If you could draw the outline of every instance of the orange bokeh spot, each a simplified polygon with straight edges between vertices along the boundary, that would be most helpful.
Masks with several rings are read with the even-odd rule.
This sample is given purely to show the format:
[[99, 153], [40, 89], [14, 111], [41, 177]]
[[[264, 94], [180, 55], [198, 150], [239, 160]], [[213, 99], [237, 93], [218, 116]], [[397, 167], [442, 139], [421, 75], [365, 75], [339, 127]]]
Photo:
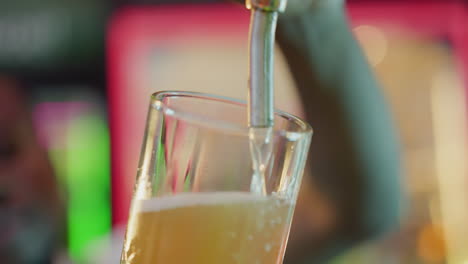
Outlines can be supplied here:
[[446, 254], [446, 244], [442, 227], [437, 225], [429, 224], [424, 226], [419, 234], [418, 241], [418, 251], [419, 255], [425, 262], [434, 263], [439, 263], [444, 261]]

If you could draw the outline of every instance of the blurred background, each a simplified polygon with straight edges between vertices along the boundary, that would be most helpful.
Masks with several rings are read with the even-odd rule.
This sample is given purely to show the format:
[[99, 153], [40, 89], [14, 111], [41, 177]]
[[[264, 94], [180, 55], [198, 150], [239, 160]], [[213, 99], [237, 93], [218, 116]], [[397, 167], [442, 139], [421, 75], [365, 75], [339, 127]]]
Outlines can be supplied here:
[[[59, 200], [51, 207], [62, 227], [59, 258], [98, 263], [101, 254], [119, 255], [120, 247], [105, 251], [113, 236], [117, 241], [126, 222], [150, 93], [162, 90], [185, 90], [215, 93], [242, 99], [246, 98], [248, 12], [241, 6], [220, 1], [162, 0], [118, 1], [90, 0], [72, 1], [42, 0], [0, 1], [0, 185], [0, 206], [7, 208], [13, 187], [32, 195], [30, 200]], [[366, 242], [338, 256], [330, 263], [435, 263], [468, 264], [468, 132], [467, 128], [468, 50], [468, 3], [464, 1], [366, 1], [347, 2], [353, 29], [389, 100], [402, 144], [401, 157], [404, 166], [403, 183], [407, 198], [400, 227], [379, 240]], [[300, 211], [295, 218], [290, 242], [299, 241], [304, 230], [314, 230], [314, 225], [325, 226], [333, 221], [320, 197], [313, 195], [307, 182], [300, 199]], [[284, 59], [278, 49], [276, 71], [276, 104], [278, 108], [302, 116], [301, 104]], [[310, 222], [308, 209], [322, 212], [321, 223]], [[0, 210], [0, 221], [8, 221], [9, 208]], [[0, 248], [8, 232], [0, 228]]]

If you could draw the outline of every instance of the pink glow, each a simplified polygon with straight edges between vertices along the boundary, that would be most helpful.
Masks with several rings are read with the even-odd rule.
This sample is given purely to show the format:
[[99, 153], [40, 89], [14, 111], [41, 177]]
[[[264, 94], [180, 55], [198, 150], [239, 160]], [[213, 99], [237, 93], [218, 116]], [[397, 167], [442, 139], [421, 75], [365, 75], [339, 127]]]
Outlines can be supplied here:
[[[112, 157], [112, 187], [113, 225], [126, 224], [132, 187], [137, 167], [136, 161], [126, 158], [139, 155], [140, 145], [130, 144], [127, 139], [132, 138], [140, 139], [143, 134], [143, 126], [146, 113], [136, 113], [130, 109], [138, 108], [130, 104], [132, 81], [129, 77], [128, 67], [131, 67], [132, 60], [148, 54], [148, 51], [159, 45], [169, 45], [192, 38], [203, 38], [228, 34], [241, 37], [248, 33], [249, 13], [239, 6], [226, 4], [203, 6], [182, 5], [165, 7], [144, 7], [126, 8], [117, 12], [110, 24], [107, 38], [109, 94], [110, 104], [110, 118]], [[142, 132], [134, 135], [129, 133], [129, 127], [134, 131]]]
[[57, 149], [64, 148], [66, 143], [65, 139], [67, 124], [81, 113], [89, 109], [90, 105], [80, 102], [44, 102], [46, 103], [41, 103], [35, 106], [33, 110], [33, 119], [39, 142], [45, 149]]

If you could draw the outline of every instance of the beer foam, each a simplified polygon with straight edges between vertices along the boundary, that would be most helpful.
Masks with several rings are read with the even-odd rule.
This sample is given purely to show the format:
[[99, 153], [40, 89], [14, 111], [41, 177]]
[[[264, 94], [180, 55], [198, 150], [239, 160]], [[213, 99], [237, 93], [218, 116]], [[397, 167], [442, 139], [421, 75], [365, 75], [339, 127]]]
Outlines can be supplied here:
[[243, 203], [257, 201], [265, 201], [271, 198], [244, 192], [212, 192], [210, 193], [183, 193], [171, 196], [156, 197], [151, 199], [135, 201], [134, 210], [141, 212], [155, 212], [183, 207], [204, 206], [228, 204]]

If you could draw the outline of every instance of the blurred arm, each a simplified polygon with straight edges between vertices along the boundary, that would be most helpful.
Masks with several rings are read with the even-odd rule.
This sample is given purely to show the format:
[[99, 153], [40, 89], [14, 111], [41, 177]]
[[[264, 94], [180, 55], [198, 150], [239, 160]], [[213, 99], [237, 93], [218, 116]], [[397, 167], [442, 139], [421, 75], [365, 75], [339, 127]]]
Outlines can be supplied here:
[[[314, 128], [314, 134], [310, 157], [314, 180], [329, 198], [337, 210], [339, 225], [325, 248], [317, 249], [323, 252], [341, 245], [345, 247], [362, 239], [374, 237], [380, 234], [397, 223], [400, 211], [400, 187], [399, 183], [400, 171], [399, 152], [395, 129], [384, 98], [361, 50], [350, 30], [342, 3], [338, 0], [317, 1], [305, 11], [280, 16], [277, 35], [279, 44], [287, 60], [299, 91], [307, 118]], [[310, 255], [311, 249], [304, 248]]]

